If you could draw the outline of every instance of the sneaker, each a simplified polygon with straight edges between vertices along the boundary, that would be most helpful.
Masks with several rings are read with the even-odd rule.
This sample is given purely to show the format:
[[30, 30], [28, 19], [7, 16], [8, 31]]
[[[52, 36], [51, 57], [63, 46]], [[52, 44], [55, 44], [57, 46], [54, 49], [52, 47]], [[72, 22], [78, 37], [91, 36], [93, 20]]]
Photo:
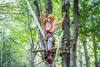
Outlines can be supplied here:
[[48, 50], [47, 52], [47, 56], [50, 56], [51, 54], [51, 50]]
[[48, 58], [45, 60], [49, 63], [47, 64], [51, 64], [51, 60], [52, 59]]

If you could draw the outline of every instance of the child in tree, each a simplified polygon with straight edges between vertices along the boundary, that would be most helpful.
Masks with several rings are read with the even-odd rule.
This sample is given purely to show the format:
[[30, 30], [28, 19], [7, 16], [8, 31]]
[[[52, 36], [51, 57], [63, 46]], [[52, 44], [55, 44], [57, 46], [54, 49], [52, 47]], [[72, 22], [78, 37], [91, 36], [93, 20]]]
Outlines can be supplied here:
[[49, 15], [46, 19], [45, 21], [43, 18], [44, 13], [48, 10], [45, 8], [42, 13], [40, 17], [41, 22], [43, 23], [44, 31], [45, 34], [47, 39], [46, 42], [48, 43], [46, 44], [47, 50], [47, 55], [46, 53], [47, 59], [45, 60], [49, 63], [47, 64], [51, 64], [51, 50], [53, 45], [54, 39], [53, 32], [56, 26], [57, 26], [63, 23], [66, 13], [64, 11], [62, 19], [58, 22], [54, 23], [53, 22], [55, 19], [54, 14], [49, 14]]

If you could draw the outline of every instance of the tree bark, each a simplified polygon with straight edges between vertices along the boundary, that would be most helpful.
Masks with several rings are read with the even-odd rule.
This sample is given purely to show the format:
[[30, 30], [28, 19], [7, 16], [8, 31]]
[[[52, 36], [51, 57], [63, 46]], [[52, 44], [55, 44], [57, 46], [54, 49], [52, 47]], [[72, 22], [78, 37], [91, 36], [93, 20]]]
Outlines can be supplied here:
[[[68, 1], [66, 0], [62, 0], [62, 13], [65, 12], [66, 12], [66, 16], [64, 21], [62, 25], [63, 34], [62, 39], [62, 45], [64, 48], [65, 50], [66, 48], [69, 52], [70, 48], [70, 23], [69, 10], [69, 0]], [[62, 58], [62, 67], [70, 67], [70, 53], [66, 53], [62, 52], [61, 56]]]
[[78, 45], [79, 51], [78, 49], [79, 53], [79, 57], [80, 67], [82, 67], [82, 59], [81, 50], [80, 41], [78, 37]]
[[47, 16], [52, 13], [52, 0], [45, 0], [45, 8], [49, 9], [48, 10], [46, 14], [46, 16]]
[[89, 63], [89, 59], [88, 54], [86, 43], [87, 43], [86, 38], [83, 40], [84, 50], [85, 54], [86, 66], [86, 67], [90, 67]]
[[73, 3], [73, 20], [74, 18], [73, 28], [72, 39], [72, 43], [70, 53], [71, 53], [70, 60], [70, 67], [76, 67], [76, 44], [78, 36], [78, 30], [79, 28], [78, 19], [79, 21], [78, 16], [78, 0], [74, 0]]
[[99, 67], [98, 64], [98, 59], [97, 55], [97, 51], [96, 47], [97, 49], [97, 44], [95, 40], [95, 36], [93, 36], [93, 43], [94, 51], [95, 63], [95, 67]]

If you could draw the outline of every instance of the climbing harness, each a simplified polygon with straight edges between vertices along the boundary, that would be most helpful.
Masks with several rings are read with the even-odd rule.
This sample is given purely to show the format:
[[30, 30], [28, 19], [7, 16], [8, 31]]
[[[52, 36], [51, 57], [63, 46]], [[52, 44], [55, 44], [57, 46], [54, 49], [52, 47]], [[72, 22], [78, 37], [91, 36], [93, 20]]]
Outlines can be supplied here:
[[[46, 18], [44, 26], [44, 30], [45, 36], [47, 34], [51, 34], [52, 36], [53, 32], [50, 32], [53, 27], [53, 24], [48, 21], [47, 18]], [[50, 25], [50, 29], [49, 30], [45, 30], [47, 29], [46, 26], [47, 23], [51, 24]]]

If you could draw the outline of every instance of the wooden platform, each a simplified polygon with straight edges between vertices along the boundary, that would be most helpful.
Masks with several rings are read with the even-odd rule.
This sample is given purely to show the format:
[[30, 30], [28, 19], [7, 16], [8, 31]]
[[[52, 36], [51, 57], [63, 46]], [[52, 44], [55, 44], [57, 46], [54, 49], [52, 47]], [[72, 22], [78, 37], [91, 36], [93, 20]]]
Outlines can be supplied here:
[[[33, 53], [40, 53], [43, 60], [45, 58], [46, 54], [46, 50], [44, 49], [40, 49], [42, 50], [34, 50]], [[59, 50], [61, 51], [60, 54], [61, 56], [61, 54], [70, 53], [70, 51], [67, 47], [66, 49], [62, 47], [60, 47]], [[52, 48], [51, 51], [51, 56], [54, 57], [55, 57], [56, 52], [57, 48]]]
[[[40, 49], [42, 50], [34, 50], [33, 53], [42, 52], [46, 52], [46, 50], [44, 49]], [[51, 51], [56, 51], [58, 49], [56, 48], [52, 48]], [[63, 50], [63, 47], [58, 48], [61, 50]]]
[[[60, 47], [59, 49], [61, 52], [62, 53], [70, 53], [70, 50], [67, 48]], [[33, 53], [38, 53], [41, 52], [39, 53], [43, 52], [42, 53], [47, 51], [44, 49], [40, 49], [42, 50], [34, 50]], [[57, 49], [58, 48], [53, 48], [52, 47], [51, 52], [55, 53]]]

